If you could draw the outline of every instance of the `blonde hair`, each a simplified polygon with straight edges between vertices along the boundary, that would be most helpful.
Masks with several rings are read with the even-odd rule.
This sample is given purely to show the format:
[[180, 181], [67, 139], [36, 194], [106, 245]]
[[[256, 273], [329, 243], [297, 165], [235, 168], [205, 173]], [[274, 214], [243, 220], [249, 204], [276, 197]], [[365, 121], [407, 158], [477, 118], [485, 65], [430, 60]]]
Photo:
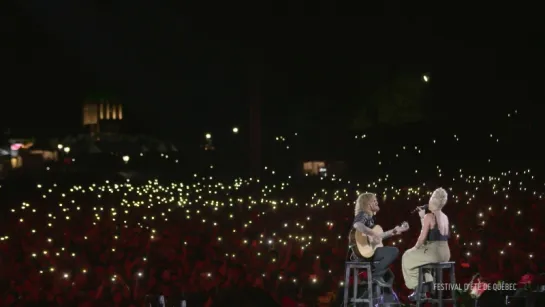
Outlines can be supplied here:
[[356, 215], [363, 211], [368, 211], [370, 204], [370, 202], [374, 199], [372, 198], [376, 198], [376, 194], [374, 193], [366, 192], [359, 195], [356, 201], [355, 208], [355, 215]]
[[448, 198], [448, 194], [445, 189], [441, 188], [437, 188], [432, 194], [429, 201], [429, 210], [431, 211], [435, 211], [440, 210], [446, 205]]

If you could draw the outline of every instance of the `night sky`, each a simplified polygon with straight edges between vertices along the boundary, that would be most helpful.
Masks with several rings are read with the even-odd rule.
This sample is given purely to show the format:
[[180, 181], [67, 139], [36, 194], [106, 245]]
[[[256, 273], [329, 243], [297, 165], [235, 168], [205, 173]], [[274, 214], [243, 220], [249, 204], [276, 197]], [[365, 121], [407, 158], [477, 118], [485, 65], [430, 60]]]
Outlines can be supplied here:
[[540, 104], [545, 97], [544, 20], [526, 10], [509, 7], [472, 7], [469, 14], [467, 9], [442, 7], [429, 3], [378, 2], [368, 6], [323, 2], [290, 1], [289, 7], [272, 9], [273, 5], [227, 4], [223, 7], [195, 6], [183, 1], [128, 1], [8, 0], [1, 3], [1, 39], [8, 47], [1, 50], [0, 61], [4, 77], [2, 95], [3, 110], [18, 116], [3, 119], [3, 125], [24, 134], [65, 134], [78, 129], [81, 122], [81, 105], [86, 97], [110, 97], [124, 103], [133, 130], [168, 136], [200, 135], [206, 131], [229, 129], [236, 126], [247, 129], [249, 122], [249, 106], [257, 100], [262, 101], [263, 124], [267, 130], [338, 126], [350, 121], [348, 115], [368, 103], [368, 95], [398, 73], [418, 75], [427, 72], [431, 73], [429, 114], [449, 114], [453, 118], [465, 113], [478, 117], [502, 112], [517, 105]]

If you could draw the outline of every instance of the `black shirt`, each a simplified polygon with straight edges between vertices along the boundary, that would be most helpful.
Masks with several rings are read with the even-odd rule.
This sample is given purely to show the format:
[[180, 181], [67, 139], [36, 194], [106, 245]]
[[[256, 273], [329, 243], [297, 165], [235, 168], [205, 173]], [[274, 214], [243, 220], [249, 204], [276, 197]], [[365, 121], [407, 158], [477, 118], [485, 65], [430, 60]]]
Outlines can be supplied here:
[[355, 216], [353, 224], [355, 224], [359, 222], [364, 224], [366, 227], [370, 228], [374, 227], [375, 223], [375, 220], [374, 215], [370, 215], [367, 213], [362, 211]]
[[[367, 213], [362, 211], [355, 216], [354, 221], [352, 225], [356, 224], [357, 223], [363, 223], [366, 227], [370, 228], [374, 227], [375, 223], [375, 220], [374, 215], [370, 215]], [[358, 251], [357, 253], [351, 246], [350, 250], [352, 251], [352, 254], [350, 258], [353, 262], [354, 261], [361, 258], [361, 256]]]

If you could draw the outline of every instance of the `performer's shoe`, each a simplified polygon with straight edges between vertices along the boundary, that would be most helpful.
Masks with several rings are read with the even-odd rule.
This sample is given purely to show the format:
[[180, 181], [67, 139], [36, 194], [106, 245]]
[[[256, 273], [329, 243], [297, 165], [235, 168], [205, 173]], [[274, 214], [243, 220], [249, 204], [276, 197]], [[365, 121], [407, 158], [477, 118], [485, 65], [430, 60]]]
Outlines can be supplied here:
[[[410, 302], [416, 302], [417, 300], [416, 296], [416, 292], [411, 293], [408, 297], [408, 298]], [[423, 292], [425, 293], [421, 293], [421, 299], [426, 299], [427, 297], [427, 293]]]
[[[426, 282], [425, 284], [424, 282], [422, 289], [421, 298], [427, 298], [427, 292], [430, 292], [431, 290], [432, 283], [430, 282]], [[416, 302], [416, 291], [415, 291], [408, 296], [409, 301], [414, 302]]]

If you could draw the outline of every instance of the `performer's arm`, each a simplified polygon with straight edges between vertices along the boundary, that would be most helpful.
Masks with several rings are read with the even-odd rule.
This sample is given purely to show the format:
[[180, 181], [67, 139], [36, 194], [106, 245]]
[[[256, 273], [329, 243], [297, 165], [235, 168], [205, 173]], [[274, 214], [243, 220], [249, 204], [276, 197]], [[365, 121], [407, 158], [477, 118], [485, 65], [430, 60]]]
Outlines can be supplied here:
[[420, 248], [425, 242], [428, 235], [431, 223], [433, 217], [429, 214], [427, 215], [426, 215], [422, 221], [422, 229], [419, 237], [415, 246], [415, 248]]
[[383, 239], [391, 237], [398, 234], [395, 230], [396, 229], [391, 229], [391, 230], [384, 232], [381, 236]]
[[357, 222], [353, 224], [353, 227], [357, 230], [366, 235], [370, 236], [374, 236], [374, 231], [373, 233], [372, 229], [371, 229], [366, 226], [365, 226], [363, 222]]
[[419, 212], [418, 212], [420, 219], [422, 227], [424, 223], [424, 218], [426, 215], [424, 210], [419, 210]]

